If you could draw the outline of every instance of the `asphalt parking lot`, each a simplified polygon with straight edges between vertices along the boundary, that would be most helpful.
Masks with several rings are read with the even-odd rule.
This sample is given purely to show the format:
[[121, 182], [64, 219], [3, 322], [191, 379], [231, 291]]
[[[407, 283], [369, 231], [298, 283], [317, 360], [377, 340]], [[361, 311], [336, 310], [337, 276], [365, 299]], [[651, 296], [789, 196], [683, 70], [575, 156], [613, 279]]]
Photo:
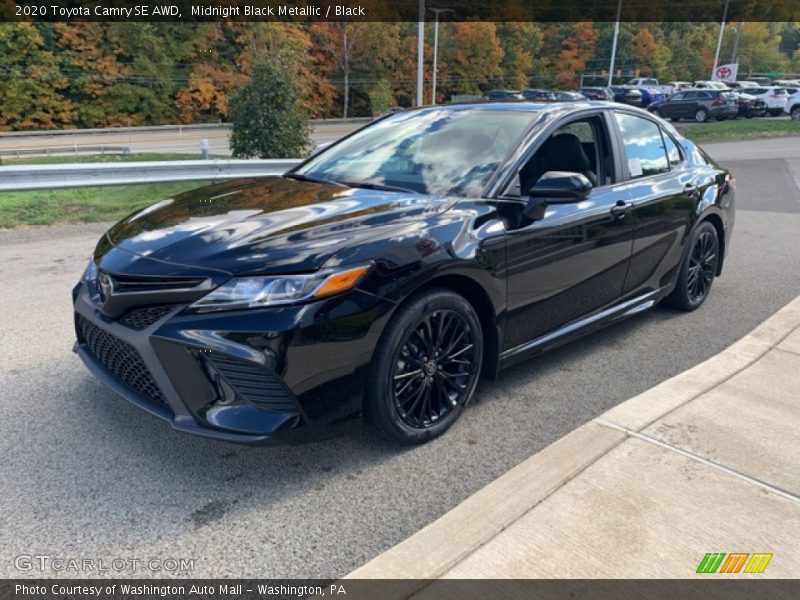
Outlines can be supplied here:
[[[447, 435], [423, 447], [402, 450], [382, 441], [367, 427], [355, 422], [333, 440], [305, 446], [254, 448], [225, 445], [171, 432], [168, 426], [115, 397], [92, 378], [71, 350], [73, 335], [69, 293], [104, 225], [61, 226], [0, 232], [0, 305], [4, 334], [0, 358], [0, 577], [39, 576], [38, 571], [17, 571], [14, 560], [17, 555], [38, 554], [67, 558], [193, 558], [196, 577], [340, 577], [413, 533], [522, 460], [606, 410], [722, 350], [800, 293], [800, 144], [796, 138], [707, 145], [710, 154], [735, 171], [739, 212], [727, 267], [702, 309], [688, 315], [658, 308], [507, 371], [498, 382], [481, 384], [476, 402]], [[164, 573], [124, 570], [118, 576], [158, 576]], [[76, 572], [48, 571], [46, 576], [76, 576]]]

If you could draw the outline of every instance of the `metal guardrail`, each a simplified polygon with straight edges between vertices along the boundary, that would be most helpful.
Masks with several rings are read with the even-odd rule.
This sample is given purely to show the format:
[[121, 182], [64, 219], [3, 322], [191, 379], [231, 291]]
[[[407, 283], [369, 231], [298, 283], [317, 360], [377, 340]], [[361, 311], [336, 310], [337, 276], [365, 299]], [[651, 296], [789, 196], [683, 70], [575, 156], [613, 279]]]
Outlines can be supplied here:
[[14, 191], [78, 187], [123, 185], [145, 183], [220, 180], [281, 175], [300, 163], [302, 159], [259, 159], [255, 160], [202, 160], [151, 162], [98, 163], [45, 165], [0, 166], [0, 191]]
[[126, 155], [131, 153], [131, 147], [128, 145], [123, 146], [103, 145], [98, 145], [80, 146], [75, 144], [71, 146], [50, 147], [40, 148], [26, 148], [10, 150], [4, 150], [0, 149], [0, 158], [7, 157], [16, 158], [26, 156], [38, 156], [90, 154], [119, 154]]

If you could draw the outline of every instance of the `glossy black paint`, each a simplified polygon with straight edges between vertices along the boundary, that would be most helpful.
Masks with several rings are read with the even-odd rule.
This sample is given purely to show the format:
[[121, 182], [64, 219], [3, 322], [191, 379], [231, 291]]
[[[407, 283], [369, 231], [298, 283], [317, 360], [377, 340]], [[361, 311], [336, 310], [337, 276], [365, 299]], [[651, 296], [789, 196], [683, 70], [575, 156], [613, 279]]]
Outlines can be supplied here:
[[[327, 427], [361, 414], [365, 375], [380, 335], [397, 307], [412, 294], [431, 285], [449, 288], [463, 295], [476, 308], [485, 337], [484, 376], [494, 377], [502, 367], [651, 306], [671, 291], [688, 237], [698, 222], [708, 220], [717, 228], [723, 250], [716, 271], [721, 272], [734, 221], [732, 177], [668, 125], [640, 109], [586, 101], [568, 104], [496, 103], [475, 106], [475, 110], [524, 110], [538, 112], [533, 126], [488, 182], [481, 198], [442, 198], [402, 192], [387, 192], [281, 178], [234, 181], [190, 191], [137, 212], [111, 228], [98, 244], [92, 261], [117, 280], [143, 284], [139, 292], [115, 292], [102, 304], [95, 283], [82, 280], [73, 293], [76, 314], [136, 349], [167, 401], [162, 404], [144, 396], [108, 371], [79, 335], [76, 350], [92, 371], [116, 392], [180, 430], [229, 441], [261, 443], [325, 435]], [[509, 196], [507, 189], [529, 156], [561, 125], [586, 116], [605, 119], [611, 133], [614, 182], [593, 189], [574, 202], [542, 203], [539, 213], [525, 211], [529, 199]], [[184, 311], [187, 305], [234, 276], [313, 272], [319, 269], [367, 263], [374, 265], [368, 276], [348, 293], [306, 303], [260, 309], [194, 314]], [[618, 110], [655, 121], [680, 144], [683, 161], [667, 174], [631, 180], [625, 165], [624, 150], [610, 113]], [[268, 411], [243, 395], [234, 394], [216, 365], [233, 363], [233, 372], [262, 381], [284, 400], [284, 408]], [[138, 332], [123, 324], [125, 316], [136, 307], [167, 304], [171, 310]], [[176, 289], [160, 289], [160, 281], [176, 282]]]

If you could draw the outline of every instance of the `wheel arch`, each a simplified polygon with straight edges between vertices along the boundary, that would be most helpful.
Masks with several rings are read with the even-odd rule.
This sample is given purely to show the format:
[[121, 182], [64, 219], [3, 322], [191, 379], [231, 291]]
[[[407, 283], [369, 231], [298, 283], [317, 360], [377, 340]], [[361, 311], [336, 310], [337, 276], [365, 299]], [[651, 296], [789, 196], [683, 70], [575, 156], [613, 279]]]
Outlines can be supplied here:
[[704, 222], [709, 222], [715, 227], [719, 243], [720, 253], [719, 261], [717, 263], [716, 275], [719, 276], [722, 272], [723, 265], [726, 254], [726, 245], [724, 225], [722, 219], [718, 214], [712, 212], [706, 214], [701, 217], [697, 224], [697, 226]]
[[499, 370], [499, 360], [501, 335], [498, 325], [496, 311], [490, 295], [478, 281], [464, 274], [449, 273], [438, 275], [426, 281], [414, 289], [406, 296], [406, 300], [420, 293], [433, 288], [444, 288], [460, 295], [472, 306], [478, 316], [484, 336], [484, 353], [481, 377], [495, 380]]

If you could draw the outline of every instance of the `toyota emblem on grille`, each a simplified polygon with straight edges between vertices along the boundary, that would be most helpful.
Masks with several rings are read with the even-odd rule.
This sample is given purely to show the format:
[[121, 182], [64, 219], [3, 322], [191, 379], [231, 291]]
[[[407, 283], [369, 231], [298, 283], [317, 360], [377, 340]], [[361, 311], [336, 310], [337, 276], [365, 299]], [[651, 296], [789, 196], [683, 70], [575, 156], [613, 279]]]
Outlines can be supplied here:
[[103, 271], [98, 276], [97, 281], [98, 283], [100, 300], [103, 304], [110, 298], [114, 291], [114, 282], [113, 278]]

